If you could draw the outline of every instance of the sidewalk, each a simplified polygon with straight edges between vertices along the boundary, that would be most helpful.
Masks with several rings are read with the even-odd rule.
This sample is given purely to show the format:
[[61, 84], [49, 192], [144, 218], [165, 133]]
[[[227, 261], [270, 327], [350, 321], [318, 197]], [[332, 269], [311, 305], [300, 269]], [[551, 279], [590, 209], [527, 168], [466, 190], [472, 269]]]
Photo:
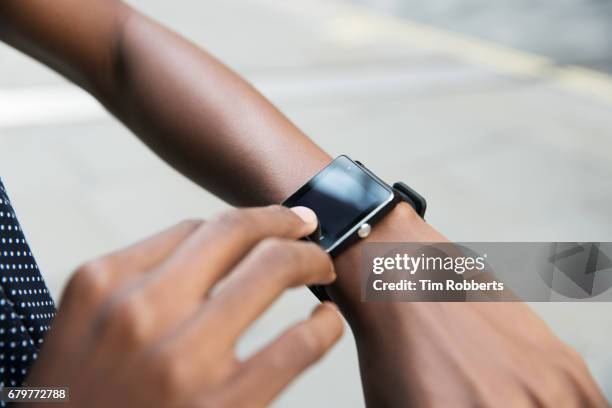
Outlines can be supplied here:
[[[361, 160], [387, 180], [405, 180], [429, 199], [428, 221], [456, 241], [612, 241], [610, 176], [612, 172], [612, 79], [589, 71], [554, 67], [547, 59], [455, 35], [415, 23], [379, 16], [341, 1], [215, 0], [204, 3], [141, 0], [131, 2], [206, 48], [249, 79], [311, 137], [332, 154], [347, 154]], [[226, 207], [161, 162], [84, 94], [20, 55], [0, 47], [0, 172], [56, 300], [71, 270], [85, 260], [128, 243], [184, 218], [209, 216]], [[587, 359], [598, 381], [612, 398], [612, 355], [607, 344], [612, 331], [608, 304], [540, 304], [535, 308], [564, 340], [579, 350]], [[348, 334], [324, 362], [307, 373], [278, 401], [278, 406], [358, 407], [363, 405], [353, 342]], [[315, 303], [307, 290], [293, 290], [254, 326], [240, 348], [246, 354], [298, 318], [305, 317]]]

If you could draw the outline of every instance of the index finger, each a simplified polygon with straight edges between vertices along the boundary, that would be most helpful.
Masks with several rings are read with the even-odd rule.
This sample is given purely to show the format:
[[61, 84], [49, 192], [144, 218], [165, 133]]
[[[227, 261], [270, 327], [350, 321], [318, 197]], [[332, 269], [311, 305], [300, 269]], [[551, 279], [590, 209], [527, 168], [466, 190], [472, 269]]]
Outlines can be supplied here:
[[176, 310], [177, 302], [185, 302], [192, 305], [199, 304], [205, 294], [243, 258], [254, 246], [265, 238], [273, 237], [296, 239], [306, 236], [314, 231], [317, 225], [316, 214], [303, 206], [291, 209], [277, 205], [273, 206], [232, 210], [205, 223], [188, 238], [160, 265], [152, 276], [154, 280], [153, 290], [158, 304], [163, 309]]

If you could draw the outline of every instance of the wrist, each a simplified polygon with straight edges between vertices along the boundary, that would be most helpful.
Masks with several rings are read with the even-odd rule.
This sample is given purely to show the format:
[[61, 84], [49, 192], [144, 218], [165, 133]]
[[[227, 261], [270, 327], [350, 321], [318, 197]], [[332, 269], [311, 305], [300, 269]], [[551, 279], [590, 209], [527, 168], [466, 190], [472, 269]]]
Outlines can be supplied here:
[[[367, 239], [358, 242], [347, 249], [334, 260], [337, 276], [336, 281], [327, 288], [327, 292], [341, 310], [354, 331], [356, 336], [363, 332], [369, 332], [375, 325], [384, 324], [395, 324], [394, 322], [404, 320], [406, 304], [402, 303], [361, 302], [361, 254], [363, 242], [437, 242], [446, 241], [447, 239], [419, 217], [409, 204], [401, 202], [391, 212], [375, 225], [371, 234]], [[381, 316], [385, 317], [382, 321]]]

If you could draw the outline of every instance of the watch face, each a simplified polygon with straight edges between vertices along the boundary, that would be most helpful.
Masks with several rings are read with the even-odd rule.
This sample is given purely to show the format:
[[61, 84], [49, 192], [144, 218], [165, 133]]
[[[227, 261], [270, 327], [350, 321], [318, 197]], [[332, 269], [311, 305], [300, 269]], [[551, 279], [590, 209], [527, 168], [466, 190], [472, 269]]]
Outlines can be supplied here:
[[289, 207], [304, 206], [314, 210], [318, 217], [321, 230], [319, 244], [328, 251], [332, 250], [358, 228], [362, 224], [392, 201], [394, 196], [391, 188], [344, 155], [339, 156], [282, 204]]

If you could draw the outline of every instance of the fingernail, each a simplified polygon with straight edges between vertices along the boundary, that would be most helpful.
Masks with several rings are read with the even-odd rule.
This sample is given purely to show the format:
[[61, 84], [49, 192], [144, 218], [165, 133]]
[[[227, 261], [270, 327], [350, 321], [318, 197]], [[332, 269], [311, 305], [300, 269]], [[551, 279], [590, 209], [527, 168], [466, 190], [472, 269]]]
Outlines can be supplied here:
[[308, 231], [314, 231], [318, 224], [318, 220], [316, 214], [311, 209], [301, 206], [291, 208], [291, 210], [297, 215], [310, 227]]

